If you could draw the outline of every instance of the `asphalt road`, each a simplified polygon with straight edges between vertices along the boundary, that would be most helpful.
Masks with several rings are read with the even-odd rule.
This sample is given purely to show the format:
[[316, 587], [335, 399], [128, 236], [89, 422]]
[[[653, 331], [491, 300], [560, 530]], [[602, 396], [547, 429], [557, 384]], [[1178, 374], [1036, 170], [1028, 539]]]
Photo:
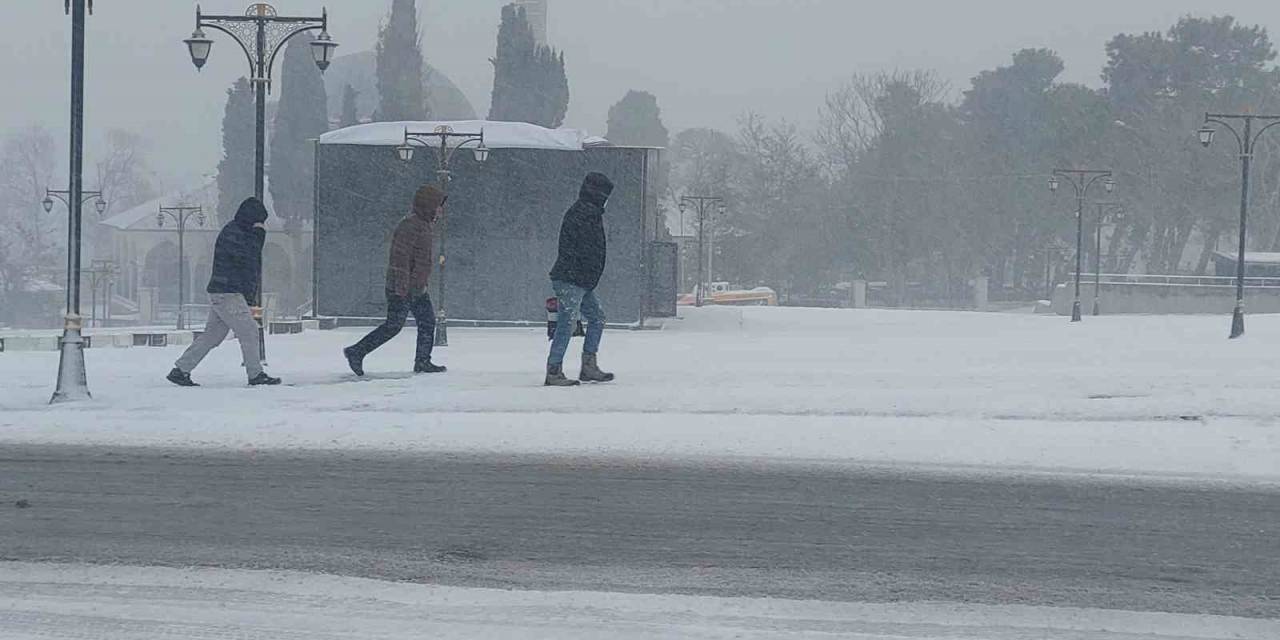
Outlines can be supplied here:
[[918, 473], [760, 465], [706, 465], [354, 453], [221, 453], [6, 446], [0, 449], [0, 560], [287, 569], [463, 586], [671, 593], [861, 601], [937, 601], [1091, 607], [1280, 618], [1280, 490], [1048, 479], [979, 478]]

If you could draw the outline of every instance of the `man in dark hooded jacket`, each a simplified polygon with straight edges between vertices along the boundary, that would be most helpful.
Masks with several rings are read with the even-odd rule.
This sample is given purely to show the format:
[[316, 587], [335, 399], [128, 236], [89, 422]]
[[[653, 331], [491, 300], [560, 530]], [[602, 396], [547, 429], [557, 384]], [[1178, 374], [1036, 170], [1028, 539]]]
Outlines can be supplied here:
[[417, 337], [414, 373], [443, 373], [448, 369], [431, 361], [436, 323], [435, 314], [427, 289], [433, 265], [433, 227], [443, 212], [447, 197], [442, 190], [432, 185], [425, 185], [416, 192], [411, 211], [397, 226], [391, 239], [386, 284], [387, 320], [354, 345], [344, 349], [344, 355], [352, 371], [358, 376], [364, 376], [363, 360], [367, 355], [395, 337], [402, 329], [411, 311], [417, 324]]
[[258, 288], [262, 265], [261, 257], [266, 235], [265, 224], [269, 214], [260, 200], [250, 197], [241, 204], [233, 220], [223, 227], [215, 243], [211, 278], [207, 287], [211, 306], [205, 330], [183, 354], [167, 377], [169, 381], [180, 386], [193, 387], [198, 385], [191, 380], [190, 374], [209, 352], [220, 344], [231, 330], [240, 343], [249, 385], [279, 385], [281, 380], [264, 373], [259, 354], [259, 326], [254, 318], [250, 307], [260, 305]]
[[[560, 231], [558, 257], [550, 275], [558, 306], [557, 322], [546, 369], [545, 386], [575, 386], [581, 382], [610, 382], [615, 375], [599, 370], [597, 357], [605, 324], [605, 315], [595, 292], [606, 265], [607, 246], [603, 218], [606, 203], [615, 186], [604, 174], [593, 172], [587, 175], [580, 190], [578, 199], [565, 214]], [[588, 322], [579, 379], [571, 380], [564, 375], [563, 363], [573, 331], [574, 319], [579, 313]]]

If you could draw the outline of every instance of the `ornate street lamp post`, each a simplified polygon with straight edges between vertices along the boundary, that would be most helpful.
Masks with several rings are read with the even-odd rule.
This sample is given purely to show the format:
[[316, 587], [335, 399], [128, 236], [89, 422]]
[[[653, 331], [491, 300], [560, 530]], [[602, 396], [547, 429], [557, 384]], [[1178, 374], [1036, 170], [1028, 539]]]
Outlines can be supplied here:
[[1077, 234], [1073, 306], [1071, 322], [1081, 322], [1081, 274], [1083, 263], [1083, 224], [1084, 204], [1089, 190], [1095, 183], [1102, 181], [1107, 193], [1113, 193], [1115, 186], [1111, 170], [1078, 170], [1054, 169], [1049, 181], [1050, 190], [1056, 194], [1063, 178], [1074, 188], [1077, 200]]
[[704, 268], [707, 258], [704, 252], [705, 246], [705, 218], [708, 210], [714, 205], [719, 214], [723, 215], [726, 211], [726, 204], [724, 198], [709, 196], [681, 196], [679, 203], [679, 209], [682, 215], [686, 212], [690, 205], [696, 207], [698, 218], [698, 253], [697, 286], [695, 292], [695, 306], [699, 307], [703, 306], [705, 299], [706, 278], [704, 274]]
[[161, 206], [156, 218], [157, 226], [163, 228], [168, 218], [177, 224], [176, 230], [178, 237], [178, 271], [179, 287], [176, 329], [181, 330], [186, 330], [185, 314], [187, 299], [186, 293], [187, 275], [185, 258], [184, 239], [187, 224], [193, 217], [201, 228], [205, 225], [206, 219], [201, 206], [175, 206], [167, 207]]
[[[78, 401], [92, 398], [87, 385], [80, 308], [81, 237], [82, 208], [84, 203], [83, 182], [83, 141], [85, 35], [86, 11], [92, 13], [92, 2], [84, 0], [65, 0], [64, 9], [72, 18], [70, 113], [70, 158], [69, 187], [65, 201], [69, 209], [66, 302], [63, 333], [60, 344], [60, 355], [57, 385], [50, 403]], [[49, 211], [52, 207], [49, 197], [54, 192], [47, 192], [45, 209]]]
[[[1236, 303], [1233, 314], [1230, 338], [1234, 339], [1244, 335], [1244, 282], [1246, 270], [1246, 237], [1250, 172], [1252, 158], [1258, 141], [1265, 132], [1280, 123], [1280, 116], [1274, 116], [1242, 114], [1220, 114], [1206, 113], [1205, 124], [1198, 132], [1199, 140], [1206, 148], [1212, 144], [1215, 138], [1216, 129], [1210, 125], [1215, 124], [1230, 131], [1238, 143], [1239, 155], [1241, 162], [1241, 193], [1238, 254], [1237, 258]], [[1243, 126], [1240, 132], [1228, 122], [1235, 121]], [[1263, 124], [1256, 134], [1253, 131], [1255, 122]]]
[[[486, 163], [491, 152], [485, 144], [483, 129], [478, 133], [456, 133], [447, 125], [436, 126], [433, 132], [418, 132], [405, 129], [403, 144], [395, 149], [399, 159], [406, 163], [412, 161], [415, 155], [415, 146], [435, 150], [437, 163], [436, 174], [440, 188], [447, 196], [451, 175], [451, 165], [455, 153], [466, 146], [476, 145], [473, 149], [475, 160], [480, 163]], [[446, 300], [446, 245], [448, 213], [439, 222], [439, 293], [434, 346], [448, 347]]]
[[[204, 15], [198, 5], [196, 11], [196, 28], [191, 37], [184, 40], [194, 65], [200, 70], [209, 58], [213, 42], [205, 33], [204, 28], [220, 31], [230, 36], [245, 53], [251, 69], [251, 81], [255, 88], [256, 126], [255, 167], [255, 197], [265, 202], [265, 174], [266, 96], [271, 84], [274, 61], [285, 44], [295, 36], [317, 30], [321, 32], [310, 42], [314, 61], [322, 72], [330, 66], [337, 44], [327, 32], [327, 9], [322, 10], [321, 17], [302, 17], [280, 16], [274, 7], [265, 3], [256, 3], [249, 6], [243, 15]], [[265, 361], [265, 338], [261, 313], [262, 282], [260, 274], [258, 301], [247, 301], [258, 310], [260, 354]]]

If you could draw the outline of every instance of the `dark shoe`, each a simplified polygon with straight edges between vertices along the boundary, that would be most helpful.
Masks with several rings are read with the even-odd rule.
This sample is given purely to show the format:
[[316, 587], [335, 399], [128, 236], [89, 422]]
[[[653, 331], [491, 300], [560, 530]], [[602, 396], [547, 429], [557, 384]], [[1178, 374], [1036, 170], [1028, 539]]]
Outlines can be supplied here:
[[166, 379], [177, 386], [186, 387], [198, 387], [199, 385], [192, 380], [189, 373], [185, 372], [175, 367], [169, 373], [166, 377]]
[[249, 386], [273, 386], [280, 385], [283, 381], [279, 378], [272, 377], [264, 372], [259, 374], [248, 382]]
[[447, 367], [441, 365], [437, 365], [429, 361], [425, 363], [420, 363], [415, 365], [414, 369], [414, 373], [428, 373], [426, 374], [442, 373], [447, 371]]
[[612, 382], [615, 378], [614, 374], [602, 371], [598, 366], [596, 354], [583, 353], [582, 364], [579, 379], [583, 382]]
[[348, 363], [349, 367], [355, 375], [362, 377], [365, 375], [362, 364], [363, 360], [363, 356], [353, 349], [355, 347], [346, 347], [343, 351], [345, 357]]
[[570, 379], [565, 376], [561, 365], [548, 365], [544, 386], [553, 387], [566, 387], [577, 386], [581, 383], [579, 381]]

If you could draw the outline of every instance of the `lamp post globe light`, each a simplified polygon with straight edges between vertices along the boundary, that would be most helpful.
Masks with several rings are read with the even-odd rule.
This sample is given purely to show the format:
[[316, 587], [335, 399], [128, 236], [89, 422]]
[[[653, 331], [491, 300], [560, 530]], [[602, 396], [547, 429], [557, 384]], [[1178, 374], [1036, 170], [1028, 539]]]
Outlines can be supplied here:
[[[320, 32], [310, 43], [313, 59], [322, 73], [329, 67], [338, 44], [328, 33], [327, 9], [323, 9], [320, 17], [281, 16], [274, 7], [266, 3], [250, 4], [243, 15], [205, 15], [197, 4], [195, 31], [184, 41], [193, 64], [199, 71], [207, 63], [212, 51], [213, 42], [204, 29], [219, 31], [231, 37], [245, 53], [250, 67], [251, 81], [255, 88], [256, 131], [255, 150], [255, 177], [254, 196], [265, 202], [266, 122], [266, 97], [271, 85], [275, 59], [286, 43], [296, 36], [315, 31]], [[248, 301], [258, 312], [260, 355], [265, 362], [265, 333], [262, 328], [261, 301]], [[261, 299], [262, 281], [260, 273], [258, 291]]]
[[[1230, 132], [1238, 143], [1238, 150], [1241, 161], [1241, 191], [1236, 283], [1236, 302], [1233, 312], [1231, 330], [1229, 336], [1232, 340], [1244, 335], [1244, 282], [1246, 270], [1246, 247], [1249, 187], [1251, 164], [1257, 143], [1263, 134], [1280, 123], [1280, 115], [1224, 114], [1206, 113], [1204, 124], [1197, 132], [1200, 143], [1207, 148], [1213, 144], [1217, 128], [1223, 128]], [[1261, 125], [1255, 134], [1254, 124]], [[1242, 128], [1237, 130], [1233, 123]]]
[[[40, 201], [40, 205], [45, 207], [46, 214], [50, 214], [54, 209], [54, 197], [69, 210], [72, 209], [72, 192], [68, 189], [49, 189], [45, 188], [45, 200]], [[98, 216], [106, 213], [106, 204], [101, 191], [87, 191], [81, 188], [81, 196], [78, 203], [81, 208], [93, 201], [93, 210], [97, 211]]]
[[[46, 195], [41, 204], [46, 213], [51, 213], [55, 205], [55, 198], [71, 209], [71, 191], [46, 189]], [[80, 207], [92, 201], [96, 211], [100, 216], [106, 212], [108, 205], [101, 191], [81, 190]]]
[[[483, 128], [477, 133], [460, 133], [445, 125], [439, 125], [431, 132], [404, 130], [403, 143], [395, 148], [398, 158], [403, 162], [411, 162], [415, 156], [415, 146], [433, 150], [436, 157], [436, 175], [439, 187], [446, 196], [452, 175], [451, 168], [455, 154], [463, 148], [472, 147], [474, 158], [478, 163], [486, 163], [490, 155], [490, 149], [486, 146]], [[447, 223], [448, 217], [447, 212], [440, 221], [438, 299], [434, 346], [448, 347], [446, 297], [446, 255]]]
[[1055, 169], [1049, 179], [1050, 192], [1057, 193], [1063, 180], [1074, 188], [1077, 201], [1076, 217], [1077, 225], [1077, 234], [1074, 285], [1074, 292], [1071, 322], [1082, 322], [1081, 307], [1081, 274], [1083, 263], [1083, 224], [1084, 204], [1090, 189], [1099, 182], [1103, 184], [1105, 191], [1109, 194], [1115, 191], [1115, 183], [1110, 170], [1082, 169]]

